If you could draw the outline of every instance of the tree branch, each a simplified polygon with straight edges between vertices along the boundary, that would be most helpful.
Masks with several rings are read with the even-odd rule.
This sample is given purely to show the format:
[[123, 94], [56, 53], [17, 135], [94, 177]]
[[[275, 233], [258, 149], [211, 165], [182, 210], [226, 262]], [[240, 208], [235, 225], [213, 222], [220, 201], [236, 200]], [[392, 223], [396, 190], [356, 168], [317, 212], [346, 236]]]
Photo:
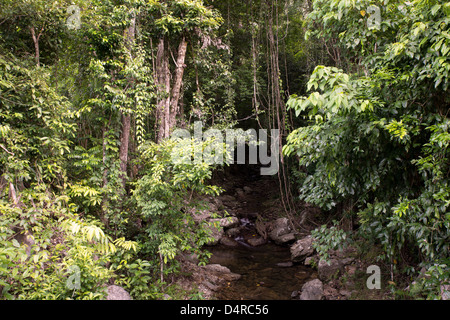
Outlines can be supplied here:
[[13, 156], [15, 155], [15, 154], [9, 151], [1, 144], [0, 145], [0, 146], [4, 151]]

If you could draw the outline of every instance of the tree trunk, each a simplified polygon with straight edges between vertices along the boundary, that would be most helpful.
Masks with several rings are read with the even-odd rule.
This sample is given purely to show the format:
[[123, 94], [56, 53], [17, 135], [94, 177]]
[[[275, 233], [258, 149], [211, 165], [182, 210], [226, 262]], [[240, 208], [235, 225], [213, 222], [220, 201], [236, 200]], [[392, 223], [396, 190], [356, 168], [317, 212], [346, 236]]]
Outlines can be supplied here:
[[34, 27], [30, 27], [30, 29], [34, 45], [35, 49], [35, 55], [36, 65], [39, 66], [40, 66], [40, 56], [39, 41], [41, 34], [42, 36], [43, 27], [37, 37], [35, 32]]
[[15, 188], [12, 182], [9, 182], [9, 196], [11, 201], [13, 202], [15, 208], [16, 207], [17, 207], [19, 202], [16, 193]]
[[166, 47], [166, 42], [164, 37], [162, 37], [159, 42], [157, 52], [156, 62], [157, 84], [157, 93], [158, 98], [156, 111], [157, 115], [158, 126], [157, 141], [159, 143], [165, 138], [169, 136], [170, 105], [170, 80], [169, 57], [169, 53]]
[[127, 176], [128, 151], [131, 125], [131, 115], [127, 114], [122, 114], [121, 120], [122, 124], [122, 132], [120, 140], [120, 147], [119, 154], [120, 164], [121, 178], [124, 189], [125, 187]]
[[[120, 144], [119, 154], [120, 164], [121, 178], [124, 189], [125, 188], [127, 177], [128, 151], [130, 135], [131, 125], [131, 115], [121, 112], [122, 132], [121, 131]], [[129, 28], [124, 32], [124, 35], [129, 52], [130, 55], [132, 55], [132, 49], [134, 45], [135, 39], [136, 17], [137, 16], [133, 15]]]
[[176, 117], [179, 113], [179, 103], [182, 84], [183, 77], [185, 68], [185, 62], [187, 47], [187, 43], [184, 35], [179, 45], [176, 65], [174, 85], [173, 85], [171, 101], [171, 111], [169, 125], [169, 131], [176, 126]]
[[[103, 175], [102, 180], [103, 184], [102, 188], [105, 190], [107, 186], [108, 182], [107, 158], [107, 141], [106, 134], [107, 130], [106, 125], [105, 125], [102, 130], [102, 137], [103, 141], [102, 146], [102, 161], [104, 169], [103, 170]], [[106, 192], [105, 192], [102, 199], [101, 208], [100, 220], [104, 223], [107, 228], [109, 227], [109, 222], [107, 217], [108, 207], [108, 198]]]

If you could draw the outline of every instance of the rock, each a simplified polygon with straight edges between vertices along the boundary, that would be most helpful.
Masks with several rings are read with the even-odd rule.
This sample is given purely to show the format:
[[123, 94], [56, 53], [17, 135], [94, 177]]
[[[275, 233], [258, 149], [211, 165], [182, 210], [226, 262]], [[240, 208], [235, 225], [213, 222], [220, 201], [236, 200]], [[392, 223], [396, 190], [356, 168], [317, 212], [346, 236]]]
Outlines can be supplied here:
[[315, 256], [309, 256], [311, 257], [307, 257], [304, 261], [304, 265], [306, 266], [310, 266], [317, 265], [317, 262], [319, 258]]
[[291, 256], [291, 260], [295, 262], [301, 262], [305, 261], [306, 258], [310, 256], [314, 253], [314, 249], [312, 245], [313, 244], [313, 240], [311, 236], [308, 236], [304, 238], [299, 240], [293, 244], [290, 248]]
[[223, 203], [221, 199], [220, 201], [220, 199], [216, 197], [215, 199], [214, 197], [214, 201], [213, 199], [215, 206], [218, 208], [216, 209], [222, 210], [223, 208]]
[[204, 268], [209, 270], [210, 271], [218, 273], [229, 273], [231, 272], [230, 269], [226, 267], [219, 264], [209, 264], [204, 267]]
[[[184, 275], [181, 275], [175, 280], [177, 285], [184, 290], [189, 291], [194, 291], [201, 293], [204, 298], [208, 300], [213, 299], [216, 291], [228, 285], [229, 282], [239, 279], [241, 275], [233, 273], [229, 269], [218, 264], [214, 264], [203, 266], [186, 261], [181, 262], [181, 270]], [[223, 258], [224, 262], [229, 261], [230, 257], [232, 259], [234, 255], [233, 250], [225, 250], [227, 251], [222, 253], [228, 256]]]
[[236, 226], [239, 225], [239, 219], [235, 217], [226, 217], [228, 218], [214, 219], [209, 220], [209, 228], [211, 231], [211, 235], [214, 239], [208, 243], [207, 244], [207, 245], [212, 246], [217, 245], [224, 236], [225, 234], [224, 228], [231, 228]]
[[238, 226], [240, 222], [238, 218], [236, 217], [228, 217], [224, 218], [216, 219], [211, 219], [210, 222], [215, 223], [217, 222], [220, 226], [220, 227], [227, 228], [232, 228]]
[[292, 292], [291, 295], [291, 299], [295, 299], [299, 298], [299, 291], [296, 290]]
[[325, 297], [326, 300], [336, 300], [341, 297], [340, 296], [339, 293], [337, 289], [329, 285], [324, 285], [324, 288], [323, 293]]
[[244, 186], [243, 189], [243, 191], [247, 194], [251, 193], [253, 191], [250, 187], [246, 186]]
[[290, 233], [283, 235], [278, 238], [278, 241], [274, 241], [278, 244], [283, 244], [295, 241], [296, 240], [295, 233]]
[[356, 272], [357, 271], [357, 267], [353, 265], [347, 265], [346, 267], [345, 265], [345, 270], [346, 274], [350, 275], [348, 276], [353, 276]]
[[240, 228], [236, 227], [228, 229], [225, 232], [228, 236], [233, 238], [239, 235], [240, 231]]
[[340, 260], [348, 258], [355, 255], [353, 254], [356, 252], [356, 248], [355, 248], [351, 246], [345, 247], [347, 248], [336, 250], [329, 250], [329, 255], [335, 257], [335, 258]]
[[258, 238], [251, 238], [247, 240], [248, 244], [250, 244], [250, 245], [255, 247], [258, 246], [262, 245], [266, 243], [266, 241], [265, 239], [261, 237], [256, 237]]
[[318, 279], [314, 279], [304, 284], [302, 288], [302, 292], [300, 296], [300, 300], [322, 300], [324, 295], [323, 287], [323, 283]]
[[347, 290], [343, 289], [342, 288], [339, 292], [339, 294], [347, 298], [351, 296], [351, 292]]
[[322, 259], [319, 261], [318, 268], [318, 276], [320, 280], [324, 281], [328, 281], [333, 279], [337, 277], [341, 274], [343, 270], [343, 266], [341, 264], [339, 260], [331, 258], [327, 263], [326, 261]]
[[355, 258], [349, 257], [348, 258], [344, 258], [340, 260], [340, 263], [344, 266], [346, 266], [352, 264], [355, 260]]
[[210, 218], [211, 218], [211, 213], [205, 210], [195, 213], [192, 215], [194, 220], [197, 223], [201, 223], [199, 222], [204, 221]]
[[210, 199], [208, 203], [208, 211], [216, 213], [220, 210], [219, 209], [214, 200]]
[[245, 197], [245, 194], [243, 190], [239, 188], [237, 188], [236, 191], [237, 196], [241, 198]]
[[228, 195], [223, 195], [219, 197], [219, 200], [223, 203], [228, 203], [232, 202], [231, 203], [236, 201], [236, 198], [234, 196]]
[[287, 261], [289, 262], [283, 262], [275, 264], [279, 267], [286, 268], [291, 267], [293, 266], [293, 262], [291, 261]]
[[218, 291], [219, 288], [220, 290], [220, 287], [216, 285], [211, 283], [212, 282], [206, 281], [202, 283], [204, 284], [203, 285], [207, 287], [209, 290], [214, 291]]
[[225, 236], [220, 239], [220, 243], [226, 246], [230, 247], [234, 247], [238, 246], [238, 243], [233, 239]]
[[233, 281], [238, 280], [241, 276], [241, 275], [231, 272], [230, 269], [224, 266], [217, 264], [210, 264], [203, 267], [206, 269], [210, 272], [215, 273], [221, 279], [225, 281]]
[[179, 254], [178, 258], [182, 260], [190, 262], [196, 264], [198, 264], [200, 261], [197, 254], [193, 253], [191, 253], [183, 252]]
[[211, 237], [213, 238], [209, 243], [208, 241], [207, 245], [212, 246], [217, 245], [225, 233], [222, 227], [220, 227], [218, 228], [213, 225], [211, 226], [209, 226], [209, 227], [211, 231]]
[[295, 239], [295, 235], [292, 232], [292, 230], [290, 224], [289, 219], [285, 218], [280, 218], [272, 222], [272, 226], [271, 230], [268, 234], [269, 237], [277, 244], [282, 244], [291, 241]]
[[444, 300], [450, 300], [450, 285], [441, 285], [440, 287], [441, 295], [441, 299]]
[[132, 300], [131, 296], [129, 294], [126, 290], [119, 286], [115, 285], [109, 285], [107, 289], [107, 295], [106, 300]]

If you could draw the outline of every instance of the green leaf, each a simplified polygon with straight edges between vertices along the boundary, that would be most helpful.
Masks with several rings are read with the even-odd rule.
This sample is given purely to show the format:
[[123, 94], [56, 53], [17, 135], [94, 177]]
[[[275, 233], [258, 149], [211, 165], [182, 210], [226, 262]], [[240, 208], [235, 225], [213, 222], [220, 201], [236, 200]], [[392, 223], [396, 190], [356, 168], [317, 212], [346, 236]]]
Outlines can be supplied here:
[[14, 247], [19, 248], [20, 247], [20, 243], [15, 239], [12, 239], [12, 243]]

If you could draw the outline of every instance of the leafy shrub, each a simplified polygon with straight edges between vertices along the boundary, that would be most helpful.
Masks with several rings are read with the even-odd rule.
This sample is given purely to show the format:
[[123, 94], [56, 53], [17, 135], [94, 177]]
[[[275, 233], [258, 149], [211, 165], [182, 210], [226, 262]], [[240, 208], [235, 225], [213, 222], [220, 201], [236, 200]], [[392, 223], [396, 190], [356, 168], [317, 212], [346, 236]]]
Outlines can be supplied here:
[[322, 260], [328, 261], [329, 257], [329, 250], [342, 250], [352, 243], [351, 235], [343, 230], [339, 228], [338, 224], [335, 220], [332, 227], [328, 227], [324, 225], [312, 231], [311, 234], [314, 239], [313, 243], [313, 247], [319, 255]]
[[[144, 223], [143, 227], [145, 231], [140, 237], [144, 252], [151, 256], [160, 256], [161, 271], [165, 274], [170, 271], [170, 262], [174, 262], [175, 256], [184, 251], [196, 253], [201, 258], [207, 258], [201, 247], [211, 241], [211, 230], [206, 222], [201, 222], [198, 226], [194, 221], [192, 214], [203, 208], [197, 196], [204, 195], [219, 195], [220, 188], [206, 184], [209, 178], [210, 180], [214, 166], [204, 161], [175, 161], [172, 155], [183, 156], [190, 160], [197, 150], [202, 150], [211, 143], [211, 141], [199, 142], [192, 140], [169, 139], [159, 144], [149, 143], [142, 147], [142, 156], [145, 167], [145, 174], [136, 182], [133, 197], [139, 209], [139, 214]], [[165, 264], [166, 271], [162, 271]]]
[[[100, 229], [100, 223], [94, 220], [87, 222], [80, 219], [72, 211], [67, 203], [68, 197], [51, 195], [47, 192], [43, 193], [35, 192], [22, 199], [22, 207], [16, 207], [0, 199], [0, 237], [1, 241], [0, 250], [0, 282], [2, 298], [11, 299], [100, 299], [105, 297], [105, 289], [110, 279], [114, 278], [114, 270], [108, 267], [112, 255], [120, 248], [124, 250], [137, 250], [136, 243], [119, 239], [114, 241]], [[14, 238], [21, 234], [25, 234], [32, 238], [31, 245], [27, 251], [26, 242], [22, 245]], [[71, 284], [71, 279], [78, 281], [76, 286]]]
[[[306, 87], [311, 92], [305, 97], [292, 96], [287, 106], [309, 121], [307, 126], [296, 129], [288, 136], [284, 154], [297, 156], [300, 167], [306, 168], [306, 174], [299, 182], [300, 199], [317, 205], [330, 212], [339, 213], [338, 207], [351, 208], [358, 217], [358, 235], [370, 242], [380, 244], [384, 250], [380, 257], [392, 264], [394, 260], [400, 261], [406, 251], [415, 258], [414, 262], [428, 268], [433, 275], [427, 282], [428, 293], [437, 292], [438, 283], [446, 281], [446, 262], [449, 255], [450, 217], [448, 213], [449, 199], [449, 151], [448, 91], [450, 60], [448, 53], [450, 46], [448, 35], [449, 24], [448, 3], [437, 1], [386, 2], [376, 9], [381, 12], [381, 21], [375, 25], [367, 25], [373, 14], [367, 12], [372, 1], [347, 1], [319, 0], [313, 2], [313, 10], [309, 16], [311, 30], [308, 34], [328, 40], [340, 39], [338, 51], [347, 58], [343, 61], [335, 60], [348, 71], [333, 67], [317, 66]], [[326, 237], [334, 231], [323, 229], [315, 232], [326, 248], [332, 239]]]

